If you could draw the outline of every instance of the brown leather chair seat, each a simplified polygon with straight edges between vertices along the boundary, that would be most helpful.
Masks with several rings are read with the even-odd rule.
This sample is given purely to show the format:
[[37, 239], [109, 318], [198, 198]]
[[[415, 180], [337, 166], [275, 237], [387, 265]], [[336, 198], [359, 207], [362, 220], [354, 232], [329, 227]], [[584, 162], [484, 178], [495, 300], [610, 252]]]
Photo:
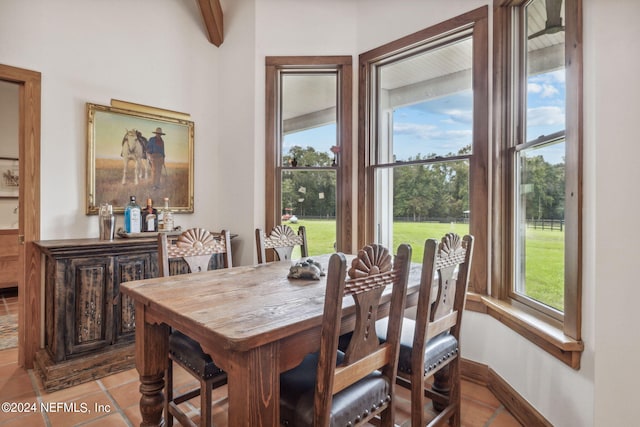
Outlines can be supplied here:
[[[281, 383], [281, 421], [283, 425], [313, 427], [314, 403], [314, 393], [318, 362], [318, 354], [314, 353], [306, 356], [300, 365], [282, 374], [280, 379]], [[338, 393], [333, 398], [330, 417], [332, 426], [350, 426], [355, 425], [390, 399], [390, 389], [388, 381], [380, 372], [375, 372]], [[344, 357], [344, 353], [338, 351], [337, 364], [341, 363]]]
[[217, 366], [209, 355], [205, 353], [199, 343], [179, 331], [174, 330], [169, 337], [169, 351], [174, 360], [178, 361], [181, 365], [191, 370], [193, 374], [206, 380], [223, 373], [222, 369]]

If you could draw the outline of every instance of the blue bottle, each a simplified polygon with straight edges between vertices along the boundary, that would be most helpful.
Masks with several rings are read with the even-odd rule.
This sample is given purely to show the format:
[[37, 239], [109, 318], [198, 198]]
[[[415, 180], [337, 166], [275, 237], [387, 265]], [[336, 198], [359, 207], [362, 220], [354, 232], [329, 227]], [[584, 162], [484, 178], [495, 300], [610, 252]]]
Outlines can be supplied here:
[[135, 196], [130, 196], [130, 202], [126, 205], [124, 213], [125, 232], [130, 233], [141, 233], [141, 209], [139, 205], [137, 205]]

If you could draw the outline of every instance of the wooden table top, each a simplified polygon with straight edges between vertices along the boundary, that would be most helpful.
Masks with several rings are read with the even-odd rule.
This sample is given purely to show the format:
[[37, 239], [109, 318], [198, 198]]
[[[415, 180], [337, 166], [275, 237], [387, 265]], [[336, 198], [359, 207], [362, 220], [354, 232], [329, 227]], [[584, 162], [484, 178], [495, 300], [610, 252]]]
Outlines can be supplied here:
[[[199, 273], [125, 282], [120, 285], [123, 293], [144, 304], [148, 313], [155, 313], [159, 320], [171, 319], [170, 324], [186, 333], [194, 333], [195, 337], [212, 334], [218, 343], [223, 343], [231, 350], [242, 351], [280, 339], [321, 324], [326, 283], [326, 275], [319, 280], [287, 279], [292, 261], [283, 261], [251, 266], [242, 266]], [[410, 294], [418, 291], [420, 276], [420, 264], [412, 266], [409, 282]], [[330, 254], [312, 257], [327, 270]], [[352, 298], [345, 298], [344, 307], [353, 306]], [[353, 256], [347, 256], [349, 264]]]

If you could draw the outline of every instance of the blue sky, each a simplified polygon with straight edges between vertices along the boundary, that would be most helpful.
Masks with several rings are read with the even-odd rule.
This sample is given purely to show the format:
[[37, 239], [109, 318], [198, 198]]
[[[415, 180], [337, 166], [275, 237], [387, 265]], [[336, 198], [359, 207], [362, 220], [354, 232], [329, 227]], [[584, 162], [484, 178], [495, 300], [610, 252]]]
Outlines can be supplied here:
[[423, 157], [428, 154], [445, 155], [449, 153], [456, 153], [462, 148], [471, 144], [473, 120], [472, 113], [472, 91], [468, 90], [422, 103], [396, 109], [394, 113], [394, 153], [397, 160], [407, 160], [411, 157], [415, 158], [419, 153]]
[[336, 123], [284, 135], [282, 151], [285, 156], [293, 146], [299, 146], [304, 147], [309, 146], [313, 147], [320, 152], [325, 152], [332, 157], [333, 155], [330, 151], [330, 147], [336, 145]]
[[564, 129], [565, 125], [565, 73], [563, 68], [562, 70], [531, 76], [528, 81], [527, 140], [531, 140], [543, 135], [547, 135]]
[[[409, 156], [414, 156], [419, 153], [423, 155], [428, 154], [444, 155], [448, 153], [455, 153], [461, 148], [471, 143], [472, 131], [472, 93], [471, 90], [397, 109], [394, 115], [394, 151], [398, 160], [407, 160]], [[565, 125], [565, 70], [559, 70], [529, 77], [527, 91], [527, 141], [563, 130]], [[553, 164], [561, 162], [564, 155], [564, 144], [544, 149], [545, 160]]]
[[[397, 160], [406, 160], [419, 154], [424, 155], [429, 154], [444, 155], [458, 152], [458, 150], [471, 143], [472, 133], [472, 92], [470, 90], [438, 98], [422, 103], [399, 108], [394, 111], [394, 152]], [[531, 140], [543, 135], [548, 135], [565, 128], [565, 74], [563, 69], [529, 77], [527, 92], [527, 140]], [[318, 151], [324, 151], [330, 154], [329, 149], [335, 143], [336, 128], [334, 124], [290, 134], [285, 137], [282, 150], [285, 154], [293, 145], [312, 146]], [[544, 148], [545, 160], [553, 164], [562, 162], [564, 154], [564, 143]]]

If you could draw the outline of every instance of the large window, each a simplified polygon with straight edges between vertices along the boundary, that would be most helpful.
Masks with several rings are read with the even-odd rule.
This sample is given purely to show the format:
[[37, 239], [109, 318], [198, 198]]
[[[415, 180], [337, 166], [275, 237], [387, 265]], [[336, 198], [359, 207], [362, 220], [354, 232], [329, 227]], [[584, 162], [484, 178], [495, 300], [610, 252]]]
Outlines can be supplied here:
[[[504, 162], [496, 171], [496, 184], [504, 191], [496, 193], [498, 219], [507, 224], [493, 229], [495, 238], [507, 243], [502, 246], [502, 255], [494, 260], [496, 288], [493, 295], [529, 309], [543, 321], [558, 328], [568, 339], [580, 340], [581, 162], [581, 23], [580, 0], [539, 0], [517, 1], [496, 0], [496, 70], [496, 106], [496, 148]], [[569, 351], [580, 347], [568, 348], [570, 342], [560, 340], [561, 356], [574, 367], [578, 366], [577, 358]]]
[[303, 224], [306, 228], [309, 254], [313, 255], [341, 250], [347, 252], [351, 251], [351, 175], [351, 57], [266, 57], [267, 116], [266, 149], [266, 215], [265, 230], [283, 222], [295, 229]]
[[413, 262], [421, 262], [425, 239], [441, 237], [451, 231], [464, 235], [470, 233], [477, 238], [470, 288], [478, 292], [486, 292], [486, 246], [488, 193], [487, 180], [488, 132], [487, 9], [483, 8], [388, 44], [361, 55], [361, 107], [365, 115], [360, 122], [369, 124], [360, 133], [360, 187], [359, 235], [361, 243], [372, 240], [394, 249], [401, 243], [410, 243], [413, 249]]
[[[577, 369], [583, 345], [580, 340], [581, 78], [581, 0], [495, 0], [493, 69], [489, 74], [487, 38], [487, 8], [480, 8], [360, 55], [359, 178], [358, 244], [375, 240], [391, 247], [406, 241], [419, 251], [427, 237], [438, 237], [450, 230], [476, 236], [467, 308], [488, 313], [569, 365]], [[493, 97], [489, 96], [487, 81], [493, 76]]]
[[[375, 240], [388, 247], [397, 247], [400, 243], [411, 242], [414, 249], [413, 262], [422, 262], [422, 237], [443, 235], [449, 230], [463, 235], [469, 233], [469, 159], [472, 155], [473, 123], [472, 58], [472, 45], [471, 30], [462, 31], [450, 40], [426, 44], [407, 59], [404, 55], [380, 63], [376, 66], [378, 77], [373, 88], [377, 101], [377, 128], [371, 168], [375, 176], [374, 206]], [[456, 60], [443, 61], [444, 57]]]

